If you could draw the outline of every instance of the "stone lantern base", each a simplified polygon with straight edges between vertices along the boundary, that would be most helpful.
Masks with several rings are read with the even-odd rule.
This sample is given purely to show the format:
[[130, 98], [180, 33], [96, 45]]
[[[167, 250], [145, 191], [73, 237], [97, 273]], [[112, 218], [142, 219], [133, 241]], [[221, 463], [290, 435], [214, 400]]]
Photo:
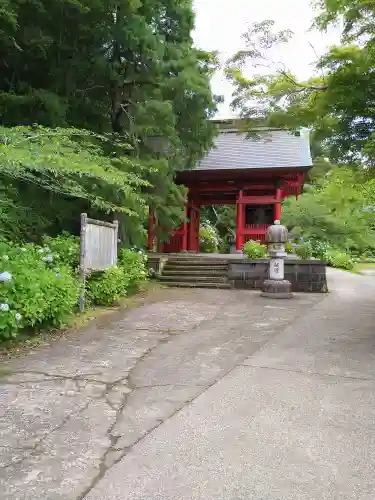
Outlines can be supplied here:
[[289, 299], [293, 297], [292, 291], [292, 287], [291, 283], [287, 280], [280, 280], [268, 279], [264, 281], [262, 288], [261, 296], [264, 297], [279, 299]]

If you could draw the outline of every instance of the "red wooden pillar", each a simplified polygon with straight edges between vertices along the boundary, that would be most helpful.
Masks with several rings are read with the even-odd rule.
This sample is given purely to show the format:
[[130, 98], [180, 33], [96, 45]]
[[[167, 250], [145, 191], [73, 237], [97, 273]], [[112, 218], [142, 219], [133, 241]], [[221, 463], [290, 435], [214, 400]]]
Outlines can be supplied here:
[[298, 183], [297, 185], [296, 200], [300, 199], [299, 198], [299, 196], [302, 190], [304, 178], [304, 174], [302, 173], [298, 173], [300, 174], [297, 174]]
[[236, 236], [236, 250], [241, 251], [244, 244], [244, 240], [245, 218], [245, 208], [243, 202], [243, 191], [240, 189], [237, 201], [237, 213]]
[[196, 242], [195, 244], [196, 252], [199, 252], [200, 250], [200, 207], [197, 207], [196, 214]]
[[280, 221], [281, 219], [281, 208], [282, 194], [282, 190], [281, 188], [277, 188], [276, 191], [276, 203], [274, 209], [274, 218], [275, 222], [276, 220]]
[[199, 227], [200, 217], [199, 210], [197, 207], [191, 206], [190, 210], [189, 219], [190, 219], [188, 237], [188, 251], [195, 252], [199, 252]]
[[154, 250], [155, 230], [155, 216], [150, 206], [149, 210], [148, 225], [148, 242], [147, 247], [149, 251], [153, 251]]
[[186, 201], [185, 208], [185, 212], [183, 228], [182, 248], [181, 249], [182, 252], [187, 252], [188, 246], [188, 234], [189, 226], [188, 222], [189, 212], [189, 206], [187, 202]]

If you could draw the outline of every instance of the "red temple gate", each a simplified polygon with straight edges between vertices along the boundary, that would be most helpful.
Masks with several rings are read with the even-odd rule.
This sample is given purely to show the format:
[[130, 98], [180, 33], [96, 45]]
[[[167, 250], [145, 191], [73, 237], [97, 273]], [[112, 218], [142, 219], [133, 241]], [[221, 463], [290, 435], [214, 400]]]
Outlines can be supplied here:
[[[161, 245], [158, 250], [166, 253], [191, 252], [199, 252], [200, 206], [237, 205], [236, 229], [236, 248], [239, 252], [248, 240], [264, 241], [267, 228], [276, 220], [280, 220], [282, 203], [287, 196], [297, 196], [301, 193], [306, 173], [312, 165], [308, 137], [294, 134], [287, 131], [265, 131], [259, 140], [254, 141], [235, 130], [223, 129], [220, 133], [215, 146], [194, 170], [180, 172], [177, 177], [177, 182], [188, 187], [188, 195], [185, 207], [185, 220], [183, 226], [173, 233], [169, 242]], [[154, 249], [155, 239], [155, 219], [150, 212], [148, 250]]]

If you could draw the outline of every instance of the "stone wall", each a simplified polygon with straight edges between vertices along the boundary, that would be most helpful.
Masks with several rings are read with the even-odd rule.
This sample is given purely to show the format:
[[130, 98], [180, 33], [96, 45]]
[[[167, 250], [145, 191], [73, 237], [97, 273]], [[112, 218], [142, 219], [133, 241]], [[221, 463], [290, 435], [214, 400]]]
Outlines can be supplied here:
[[169, 254], [154, 254], [150, 253], [149, 255], [148, 253], [147, 267], [151, 277], [158, 278], [162, 277], [164, 267], [168, 261], [169, 256], [167, 255]]
[[[328, 291], [326, 275], [326, 263], [318, 260], [303, 260], [287, 258], [285, 261], [285, 279], [289, 280], [292, 284], [292, 289], [294, 292], [317, 293], [325, 293]], [[231, 286], [238, 289], [250, 289], [254, 290], [261, 289], [264, 280], [268, 278], [269, 261], [266, 259], [261, 259], [253, 260], [245, 258], [228, 258], [228, 281]], [[165, 254], [149, 254], [148, 263], [148, 268], [154, 270], [156, 279], [163, 274], [163, 269], [170, 256]], [[192, 257], [187, 254], [183, 258], [188, 259]]]
[[[328, 291], [326, 275], [326, 263], [318, 260], [307, 260], [285, 259], [285, 279], [289, 280], [292, 284], [292, 292], [325, 293]], [[268, 279], [268, 269], [269, 265], [268, 260], [264, 259], [255, 260], [245, 259], [229, 261], [229, 267], [228, 280], [233, 287], [239, 289], [260, 289], [265, 279]]]

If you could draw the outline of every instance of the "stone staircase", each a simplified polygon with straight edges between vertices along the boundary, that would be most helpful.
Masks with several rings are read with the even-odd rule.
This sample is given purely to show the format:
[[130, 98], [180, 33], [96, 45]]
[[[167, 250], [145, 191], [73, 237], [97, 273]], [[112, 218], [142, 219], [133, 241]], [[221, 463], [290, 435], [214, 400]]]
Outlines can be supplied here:
[[171, 287], [200, 288], [206, 288], [227, 289], [232, 288], [228, 282], [228, 261], [224, 259], [216, 258], [189, 256], [183, 257], [170, 257], [164, 266], [161, 274], [159, 278], [162, 283]]

